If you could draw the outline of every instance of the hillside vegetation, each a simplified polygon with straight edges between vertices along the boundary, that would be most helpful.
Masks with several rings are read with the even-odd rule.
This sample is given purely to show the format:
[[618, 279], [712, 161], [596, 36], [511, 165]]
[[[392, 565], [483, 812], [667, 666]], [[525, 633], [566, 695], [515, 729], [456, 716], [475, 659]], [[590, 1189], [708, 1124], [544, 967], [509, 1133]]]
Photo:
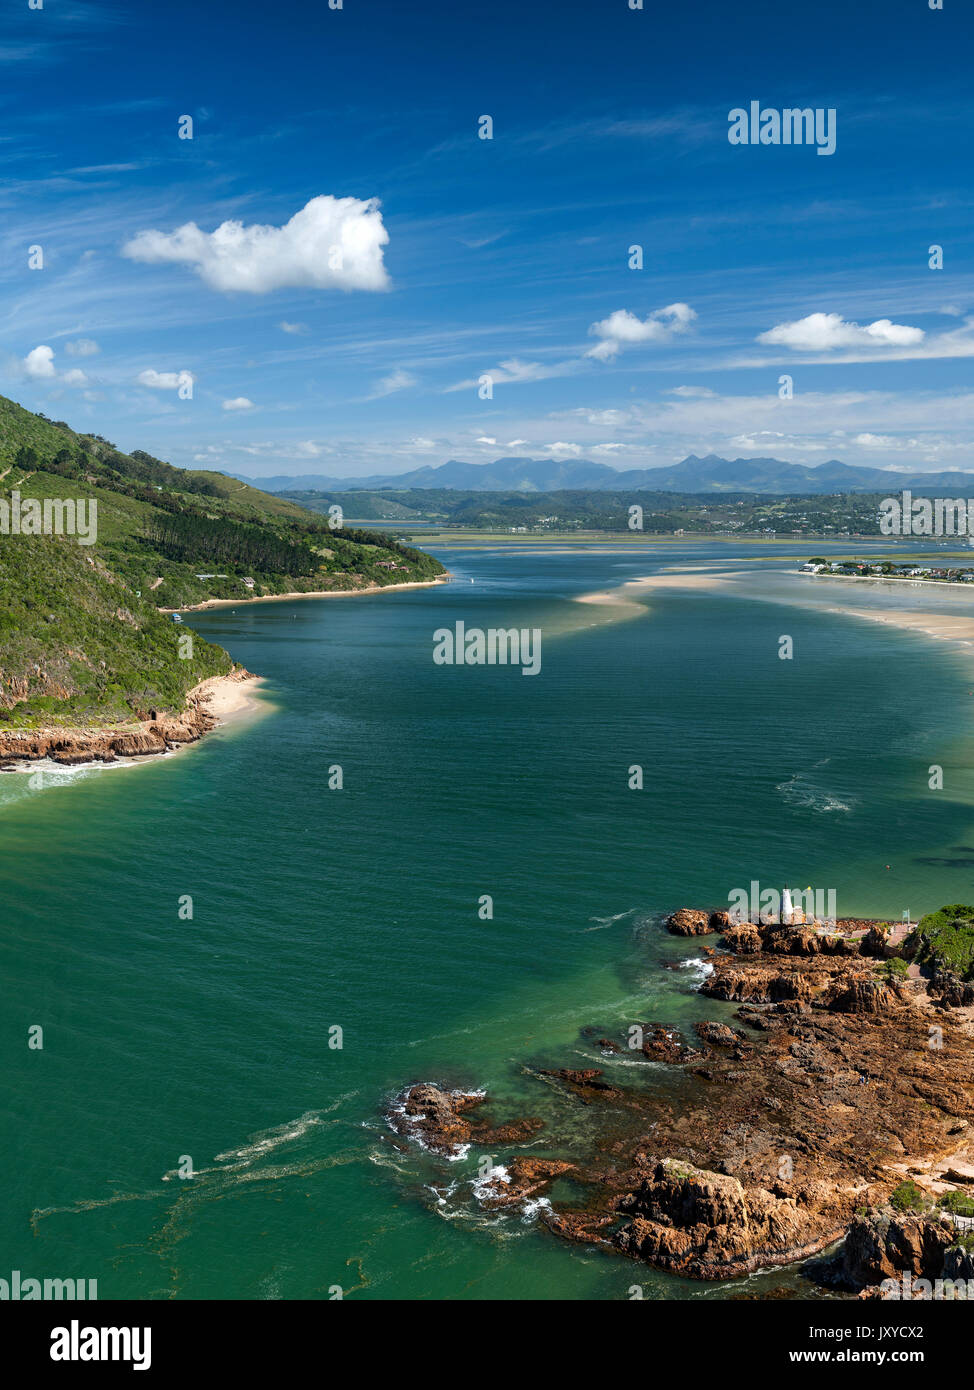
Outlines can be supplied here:
[[277, 496], [324, 514], [335, 502], [342, 505], [347, 516], [364, 521], [401, 522], [404, 530], [424, 524], [491, 532], [518, 530], [538, 533], [601, 530], [632, 536], [630, 508], [635, 505], [642, 510], [642, 531], [654, 535], [672, 535], [678, 532], [697, 535], [756, 534], [777, 533], [800, 536], [879, 535], [879, 494], [783, 496], [750, 493], [694, 494], [673, 492], [568, 490], [543, 492], [465, 491], [429, 487], [381, 490], [290, 490]]
[[974, 906], [952, 903], [924, 916], [905, 943], [906, 952], [918, 963], [950, 970], [964, 980], [974, 979]]
[[205, 677], [230, 671], [233, 663], [224, 651], [197, 638], [179, 645], [188, 632], [160, 611], [186, 608], [212, 598], [240, 600], [288, 592], [341, 591], [435, 578], [443, 570], [434, 558], [378, 534], [345, 528], [336, 531], [306, 509], [219, 474], [176, 468], [139, 450], [127, 456], [102, 436], [81, 434], [0, 397], [0, 502], [11, 506], [15, 492], [23, 499], [69, 499], [98, 506], [95, 543], [80, 544], [77, 535], [0, 535], [0, 728], [108, 722], [143, 716], [149, 708], [177, 710], [189, 689]]
[[150, 709], [179, 710], [187, 691], [206, 677], [228, 673], [234, 665], [227, 653], [193, 634], [181, 657], [178, 641], [182, 631], [147, 601], [142, 601], [90, 551], [68, 538], [0, 537], [0, 730], [58, 725], [73, 726], [121, 722], [148, 716]]

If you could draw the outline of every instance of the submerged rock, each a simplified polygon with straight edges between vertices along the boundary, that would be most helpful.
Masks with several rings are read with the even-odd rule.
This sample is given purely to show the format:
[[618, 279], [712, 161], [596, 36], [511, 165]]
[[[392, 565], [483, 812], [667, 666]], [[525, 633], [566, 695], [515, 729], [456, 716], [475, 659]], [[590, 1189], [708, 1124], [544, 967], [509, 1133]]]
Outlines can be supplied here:
[[532, 1116], [497, 1126], [469, 1117], [471, 1111], [484, 1104], [487, 1099], [485, 1092], [448, 1091], [430, 1082], [423, 1082], [410, 1087], [390, 1109], [388, 1118], [396, 1132], [419, 1143], [432, 1152], [449, 1157], [458, 1157], [471, 1141], [484, 1145], [521, 1142], [537, 1134], [545, 1125], [541, 1119]]
[[534, 1157], [517, 1157], [510, 1163], [503, 1177], [499, 1174], [482, 1185], [479, 1198], [481, 1204], [489, 1209], [515, 1205], [535, 1197], [549, 1187], [555, 1179], [572, 1170], [574, 1165], [567, 1161]]
[[701, 1056], [700, 1050], [689, 1047], [682, 1041], [677, 1031], [660, 1024], [643, 1024], [643, 1040], [641, 1051], [648, 1058], [655, 1061], [675, 1063], [683, 1063]]
[[609, 1083], [599, 1079], [603, 1074], [601, 1069], [541, 1069], [540, 1074], [553, 1077], [565, 1081], [581, 1099], [587, 1102], [594, 1098], [609, 1099], [620, 1096], [621, 1092]]

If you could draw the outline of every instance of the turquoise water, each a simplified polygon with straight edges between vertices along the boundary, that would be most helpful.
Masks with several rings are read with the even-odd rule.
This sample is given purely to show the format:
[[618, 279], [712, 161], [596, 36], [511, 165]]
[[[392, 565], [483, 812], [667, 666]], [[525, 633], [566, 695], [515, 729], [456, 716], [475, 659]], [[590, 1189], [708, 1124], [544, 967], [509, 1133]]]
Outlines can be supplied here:
[[[380, 596], [273, 603], [193, 614], [188, 621], [265, 679], [261, 714], [173, 757], [132, 768], [0, 780], [3, 999], [0, 1005], [4, 1264], [37, 1277], [97, 1277], [100, 1298], [327, 1298], [335, 1285], [349, 1297], [424, 1299], [622, 1299], [637, 1281], [653, 1298], [724, 1297], [736, 1287], [686, 1284], [597, 1251], [563, 1245], [529, 1218], [481, 1213], [470, 1189], [481, 1153], [453, 1163], [394, 1146], [383, 1108], [408, 1081], [487, 1087], [501, 1115], [536, 1114], [582, 1143], [595, 1117], [526, 1072], [526, 1065], [599, 1065], [627, 1083], [659, 1085], [659, 1069], [604, 1058], [579, 1030], [618, 1031], [631, 1020], [729, 1016], [692, 992], [699, 971], [661, 969], [698, 951], [660, 932], [659, 915], [681, 904], [716, 904], [753, 879], [835, 887], [840, 914], [901, 914], [971, 897], [974, 878], [974, 789], [968, 733], [974, 674], [968, 649], [827, 612], [844, 588], [758, 572], [730, 590], [646, 593], [637, 617], [572, 599], [679, 562], [740, 570], [749, 550], [690, 544], [649, 561], [608, 547], [537, 553], [512, 548], [440, 553], [456, 583]], [[455, 624], [542, 628], [543, 671], [433, 665], [433, 630]], [[855, 602], [906, 606], [917, 593], [856, 585]], [[927, 768], [944, 766], [945, 790], [929, 791]], [[751, 1291], [788, 1281], [779, 1271], [748, 1282]], [[780, 635], [794, 638], [794, 661], [777, 659]], [[632, 763], [645, 768], [644, 790], [627, 788]], [[27, 1049], [30, 1026], [44, 1027], [44, 1050]], [[480, 895], [493, 895], [493, 921], [478, 919]], [[329, 791], [329, 768], [341, 765], [345, 787]], [[961, 596], [921, 596], [948, 612]], [[564, 1152], [542, 1134], [531, 1151]], [[193, 898], [192, 920], [178, 915], [184, 894]], [[343, 1029], [343, 1048], [328, 1047], [332, 1027]], [[197, 1176], [176, 1175], [187, 1155]]]

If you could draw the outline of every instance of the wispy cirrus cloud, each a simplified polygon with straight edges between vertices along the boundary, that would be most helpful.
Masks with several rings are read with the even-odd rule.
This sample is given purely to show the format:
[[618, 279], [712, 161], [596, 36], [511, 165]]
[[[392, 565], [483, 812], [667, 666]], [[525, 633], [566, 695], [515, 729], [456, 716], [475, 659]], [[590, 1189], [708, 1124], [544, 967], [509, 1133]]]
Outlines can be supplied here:
[[71, 356], [86, 357], [97, 355], [100, 351], [99, 344], [91, 338], [77, 338], [79, 339], [66, 341], [64, 347], [67, 354]]
[[372, 390], [364, 399], [369, 400], [375, 400], [380, 399], [417, 385], [419, 380], [411, 373], [402, 369], [396, 369], [376, 382]]
[[483, 375], [488, 377], [492, 385], [508, 385], [546, 380], [569, 375], [579, 370], [581, 365], [579, 361], [571, 359], [547, 365], [534, 361], [524, 361], [515, 357], [504, 360], [479, 376], [456, 383], [445, 388], [447, 394], [480, 386]]

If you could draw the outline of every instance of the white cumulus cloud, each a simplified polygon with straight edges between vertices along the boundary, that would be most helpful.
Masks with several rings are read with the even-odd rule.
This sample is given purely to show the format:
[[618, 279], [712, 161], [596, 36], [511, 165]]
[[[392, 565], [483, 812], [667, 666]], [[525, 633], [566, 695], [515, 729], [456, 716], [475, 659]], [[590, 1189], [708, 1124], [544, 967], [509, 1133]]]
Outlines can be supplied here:
[[796, 321], [782, 323], [759, 335], [758, 341], [769, 344], [784, 346], [797, 351], [827, 351], [835, 349], [884, 346], [895, 347], [913, 346], [923, 341], [925, 335], [922, 329], [896, 324], [887, 319], [880, 319], [866, 326], [842, 319], [841, 314], [816, 312]]
[[248, 398], [242, 396], [225, 400], [222, 403], [222, 410], [231, 412], [238, 411], [246, 411], [254, 408], [254, 403]]
[[855, 436], [854, 443], [866, 448], [890, 448], [897, 447], [899, 441], [888, 435], [881, 435], [868, 432], [863, 432]]
[[53, 379], [56, 375], [54, 364], [54, 352], [52, 348], [46, 345], [39, 345], [30, 351], [23, 360], [23, 366], [27, 376], [33, 379]]
[[100, 351], [98, 343], [91, 338], [79, 338], [79, 339], [65, 342], [65, 351], [70, 356], [85, 357], [95, 355]]
[[176, 263], [190, 266], [208, 286], [218, 291], [262, 294], [285, 288], [309, 288], [355, 290], [382, 290], [389, 284], [383, 261], [383, 249], [389, 239], [377, 201], [321, 195], [313, 198], [282, 227], [227, 220], [209, 234], [192, 221], [169, 233], [156, 230], [141, 231], [121, 248], [123, 256], [148, 264]]
[[601, 340], [585, 355], [606, 362], [617, 356], [624, 346], [662, 342], [686, 330], [697, 316], [694, 310], [684, 303], [678, 302], [654, 311], [642, 320], [628, 310], [616, 310], [605, 319], [592, 324], [588, 332]]
[[185, 384], [192, 383], [195, 379], [192, 373], [184, 370], [179, 372], [159, 372], [153, 369], [148, 369], [139, 373], [137, 379], [138, 383], [148, 388], [162, 390], [176, 390]]
[[31, 380], [56, 382], [71, 387], [79, 387], [88, 385], [88, 377], [78, 367], [59, 374], [54, 362], [55, 352], [49, 345], [38, 345], [22, 359], [21, 365], [25, 375]]

